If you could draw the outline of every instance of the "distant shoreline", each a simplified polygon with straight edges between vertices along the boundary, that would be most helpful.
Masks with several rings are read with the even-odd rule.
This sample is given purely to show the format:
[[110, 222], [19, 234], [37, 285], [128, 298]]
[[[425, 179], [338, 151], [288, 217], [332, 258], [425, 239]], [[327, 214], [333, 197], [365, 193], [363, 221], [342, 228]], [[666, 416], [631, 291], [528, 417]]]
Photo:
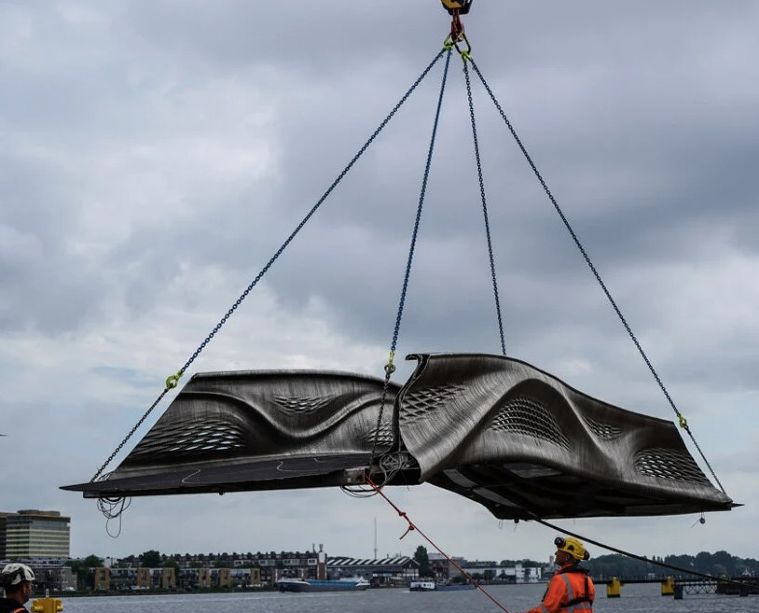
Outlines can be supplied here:
[[[57, 591], [50, 594], [49, 598], [79, 598], [114, 596], [178, 595], [197, 594], [252, 593], [257, 593], [278, 592], [277, 588], [268, 586], [257, 588], [217, 588], [182, 590], [153, 590], [149, 589], [135, 590], [111, 591]], [[44, 595], [33, 594], [32, 600], [37, 599], [44, 598]]]
[[[75, 598], [135, 596], [159, 596], [205, 594], [245, 594], [268, 593], [279, 593], [278, 587], [270, 586], [252, 588], [218, 588], [183, 590], [127, 590], [123, 591], [59, 592], [51, 593], [49, 598]], [[525, 587], [539, 585], [538, 583], [482, 583], [482, 585], [493, 586]], [[382, 591], [409, 590], [408, 586], [383, 586], [369, 589], [370, 592]], [[44, 598], [44, 595], [34, 594], [31, 600]]]

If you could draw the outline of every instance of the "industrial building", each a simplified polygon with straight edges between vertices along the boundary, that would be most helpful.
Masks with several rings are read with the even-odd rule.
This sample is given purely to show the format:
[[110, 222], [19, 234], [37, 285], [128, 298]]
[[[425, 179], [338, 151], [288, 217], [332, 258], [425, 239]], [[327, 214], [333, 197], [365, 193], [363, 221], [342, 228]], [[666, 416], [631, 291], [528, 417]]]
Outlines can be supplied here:
[[363, 577], [372, 581], [373, 585], [379, 586], [400, 585], [408, 585], [409, 581], [419, 577], [419, 564], [413, 559], [407, 556], [399, 556], [380, 559], [361, 559], [339, 556], [341, 557], [329, 557], [327, 561], [327, 571], [330, 578], [337, 579], [343, 577]]
[[543, 578], [543, 568], [539, 566], [527, 565], [521, 563], [509, 564], [484, 561], [469, 561], [461, 557], [448, 558], [438, 553], [429, 553], [429, 561], [431, 573], [437, 580], [445, 582], [462, 576], [458, 566], [467, 574], [479, 581], [507, 583], [532, 583], [541, 582]]

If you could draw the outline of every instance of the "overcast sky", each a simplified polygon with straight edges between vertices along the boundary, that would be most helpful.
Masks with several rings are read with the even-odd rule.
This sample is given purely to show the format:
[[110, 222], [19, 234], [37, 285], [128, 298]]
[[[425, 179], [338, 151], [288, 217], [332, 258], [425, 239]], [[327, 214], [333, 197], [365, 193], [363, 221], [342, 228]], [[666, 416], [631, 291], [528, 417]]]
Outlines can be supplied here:
[[[362, 0], [248, 2], [185, 0], [0, 0], [0, 404], [1, 510], [56, 509], [72, 517], [72, 555], [122, 555], [156, 549], [166, 553], [302, 549], [322, 542], [329, 554], [371, 557], [376, 517], [379, 553], [412, 553], [421, 540], [413, 534], [398, 542], [406, 527], [380, 499], [351, 499], [337, 489], [134, 499], [117, 540], [109, 538], [94, 503], [57, 487], [87, 481], [217, 321], [440, 48], [450, 23], [438, 0], [386, 3]], [[756, 541], [759, 449], [759, 280], [759, 213], [756, 180], [759, 157], [759, 6], [756, 2], [648, 1], [635, 3], [477, 0], [465, 21], [476, 59], [733, 499], [747, 506], [708, 517], [703, 527], [692, 517], [565, 521], [564, 526], [645, 555], [724, 549], [741, 556], [759, 557]], [[323, 367], [380, 376], [389, 345], [442, 68], [440, 63], [190, 371]], [[671, 420], [673, 414], [482, 89], [474, 88], [508, 354], [539, 366], [586, 393], [620, 406]], [[433, 351], [500, 352], [460, 60], [454, 56], [398, 353]], [[388, 491], [423, 529], [453, 554], [482, 559], [547, 558], [554, 534], [541, 526], [500, 524], [483, 507], [430, 486]], [[130, 450], [166, 407], [164, 403], [127, 446]]]

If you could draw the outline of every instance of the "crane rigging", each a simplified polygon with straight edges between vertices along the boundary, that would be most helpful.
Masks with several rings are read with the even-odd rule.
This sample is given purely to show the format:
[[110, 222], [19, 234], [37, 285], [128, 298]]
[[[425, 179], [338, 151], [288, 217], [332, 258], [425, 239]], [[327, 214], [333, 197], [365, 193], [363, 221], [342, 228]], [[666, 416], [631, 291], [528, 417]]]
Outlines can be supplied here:
[[[123, 512], [125, 497], [338, 486], [354, 493], [396, 485], [433, 484], [483, 504], [499, 519], [530, 520], [577, 517], [647, 516], [731, 510], [734, 506], [677, 406], [473, 57], [460, 17], [470, 12], [472, 0], [440, 0], [453, 19], [445, 43], [290, 234], [179, 369], [166, 379], [163, 390], [89, 482], [63, 487], [97, 499], [108, 514]], [[421, 185], [388, 356], [381, 378], [323, 371], [251, 371], [194, 374], [161, 417], [112, 473], [105, 469], [154, 410], [171, 391], [345, 177], [442, 59], [443, 67]], [[718, 487], [714, 486], [691, 455], [674, 423], [619, 408], [579, 391], [552, 374], [507, 355], [487, 197], [472, 88], [473, 75], [485, 91], [602, 290]], [[450, 60], [456, 53], [462, 62], [501, 354], [411, 354], [417, 368], [405, 383], [393, 383], [397, 347], [449, 75]]]
[[[161, 394], [88, 483], [66, 487], [99, 498], [157, 494], [330, 485], [352, 486], [370, 477], [382, 484], [431, 482], [479, 501], [501, 518], [663, 514], [730, 509], [733, 505], [697, 443], [697, 448], [719, 487], [718, 491], [703, 474], [671, 424], [643, 416], [636, 416], [574, 390], [556, 377], [507, 356], [470, 74], [471, 67], [498, 111], [611, 304], [678, 417], [680, 427], [696, 440], [672, 399], [473, 58], [468, 40], [466, 50], [457, 46], [466, 36], [456, 23], [472, 3], [441, 0], [455, 23], [443, 46], [333, 182], [177, 372], [167, 378]], [[103, 471], [156, 406], [162, 401], [264, 276], [439, 61], [445, 57], [444, 66], [390, 348], [379, 390], [375, 381], [357, 381], [355, 375], [328, 376], [313, 372], [286, 375], [240, 373], [231, 378], [199, 374], [194, 376], [156, 424], [113, 473]], [[411, 355], [419, 363], [406, 385], [391, 384], [395, 356], [445, 93], [451, 56], [455, 49], [462, 58], [473, 144], [502, 357], [477, 354]], [[273, 473], [261, 456], [282, 460], [315, 453], [313, 465]], [[562, 505], [567, 483], [584, 492], [572, 505]], [[269, 445], [259, 439], [273, 434], [276, 441], [294, 439], [298, 444]], [[237, 398], [237, 409], [230, 408], [220, 391]], [[356, 393], [365, 398], [360, 407], [354, 406]], [[199, 406], [194, 400], [199, 393], [207, 400]]]

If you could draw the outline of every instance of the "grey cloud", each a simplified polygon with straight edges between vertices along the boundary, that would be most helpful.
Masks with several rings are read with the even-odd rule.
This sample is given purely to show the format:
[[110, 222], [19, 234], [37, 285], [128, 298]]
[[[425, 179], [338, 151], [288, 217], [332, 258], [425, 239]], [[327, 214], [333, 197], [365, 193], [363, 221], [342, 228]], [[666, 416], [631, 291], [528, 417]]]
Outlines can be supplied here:
[[[83, 360], [81, 373], [28, 401], [10, 400], [13, 413], [88, 434], [92, 449], [71, 448], [63, 474], [49, 475], [45, 489], [78, 479], [106, 455], [149, 397], [153, 354], [172, 359], [194, 345], [212, 325], [260, 269], [438, 49], [449, 24], [437, 1], [408, 3], [396, 14], [373, 2], [181, 2], [164, 0], [103, 5], [65, 1], [52, 6], [3, 4], [0, 47], [0, 330], [5, 342], [23, 336], [61, 342], [103, 336], [102, 344], [71, 346], [70, 364]], [[713, 450], [732, 437], [708, 406], [716, 394], [755, 431], [742, 403], [754, 392], [756, 329], [752, 270], [757, 254], [754, 178], [757, 154], [756, 4], [742, 1], [725, 6], [693, 1], [613, 7], [603, 2], [552, 5], [478, 0], [466, 23], [477, 61], [632, 325], [677, 397], [695, 411]], [[353, 355], [367, 355], [390, 342], [442, 67], [440, 63], [249, 298], [219, 346], [242, 362], [270, 349], [244, 336], [255, 329], [260, 293], [283, 322], [314, 318]], [[500, 119], [475, 81], [475, 101], [509, 351], [561, 375], [582, 390], [666, 417], [669, 410]], [[460, 59], [454, 56], [398, 350], [499, 350]], [[83, 552], [103, 546], [89, 506], [60, 493], [44, 499], [69, 506], [86, 528], [78, 539]], [[19, 380], [44, 378], [26, 355], [16, 362], [5, 356], [7, 390]], [[234, 514], [239, 503], [188, 500], [199, 514]], [[156, 525], [136, 510], [134, 534], [157, 535]], [[341, 502], [320, 494], [303, 500], [339, 510]], [[155, 347], [134, 348], [124, 338], [143, 339], [154, 330]], [[261, 507], [272, 514], [285, 498], [263, 495]], [[33, 492], [18, 491], [10, 498], [22, 508]], [[227, 364], [218, 354], [197, 366]], [[372, 370], [369, 358], [354, 369]], [[317, 363], [335, 356], [307, 356]], [[483, 518], [472, 510], [471, 526]], [[734, 444], [751, 447], [749, 436]]]

